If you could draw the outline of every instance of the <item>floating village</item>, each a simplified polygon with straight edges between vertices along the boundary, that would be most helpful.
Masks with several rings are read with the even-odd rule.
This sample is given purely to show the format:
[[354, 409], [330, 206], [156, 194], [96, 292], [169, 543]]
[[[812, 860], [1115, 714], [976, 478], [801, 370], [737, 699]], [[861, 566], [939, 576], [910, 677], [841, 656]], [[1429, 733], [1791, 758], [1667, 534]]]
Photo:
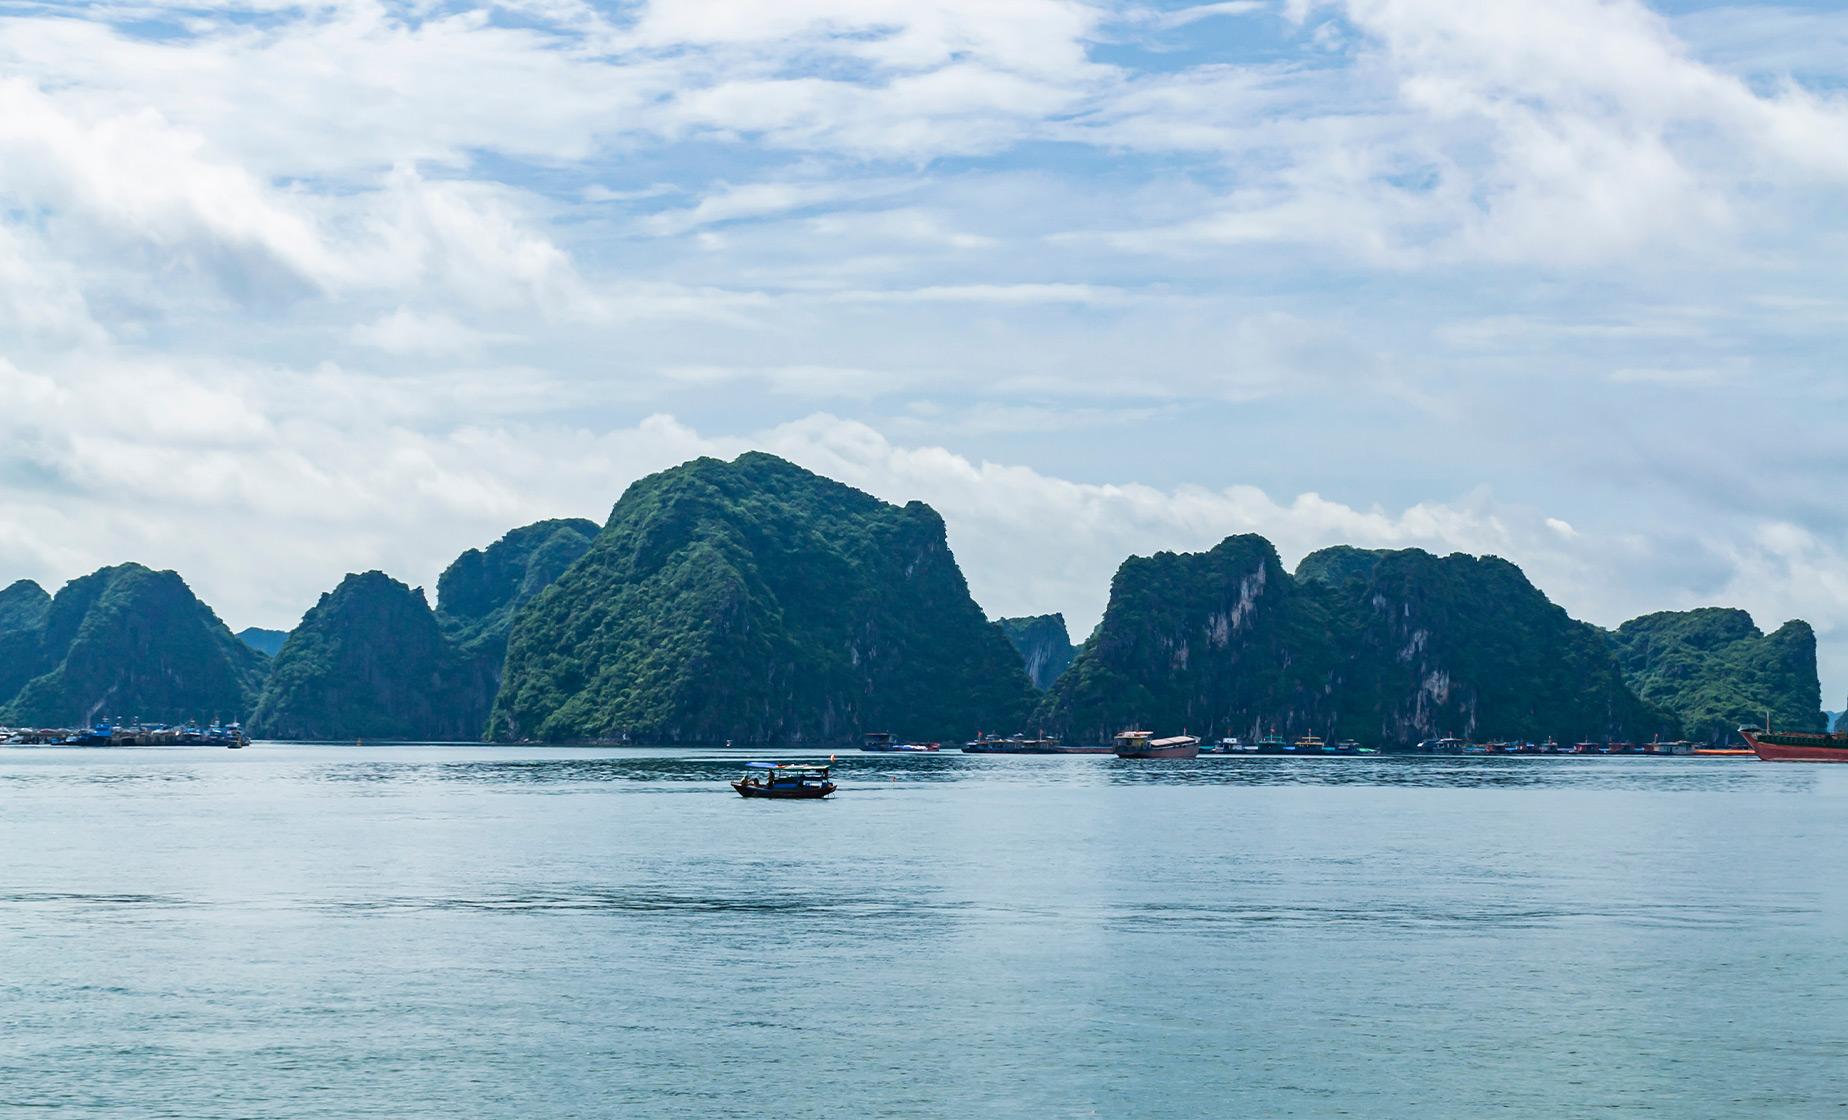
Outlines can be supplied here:
[[[1715, 756], [1753, 756], [1761, 753], [1750, 746], [1719, 747], [1682, 740], [1641, 743], [1622, 741], [1584, 741], [1566, 744], [1550, 739], [1543, 741], [1498, 740], [1481, 742], [1452, 737], [1425, 740], [1411, 747], [1386, 752], [1351, 739], [1327, 740], [1311, 734], [1292, 739], [1273, 734], [1249, 740], [1231, 736], [1209, 744], [1192, 735], [1161, 737], [1144, 730], [1124, 730], [1108, 745], [1069, 744], [1043, 734], [982, 735], [951, 749], [966, 754], [1009, 755], [1110, 755], [1126, 759], [1184, 759], [1204, 756], [1363, 757], [1396, 754], [1475, 756]], [[252, 742], [239, 723], [148, 724], [138, 720], [113, 720], [78, 728], [0, 728], [0, 744], [63, 747], [162, 746], [208, 746], [242, 748]], [[866, 733], [860, 750], [870, 753], [936, 753], [945, 749], [940, 742], [909, 741], [887, 732]]]
[[[1377, 756], [1383, 753], [1437, 755], [1554, 755], [1583, 757], [1616, 755], [1669, 756], [1753, 756], [1756, 752], [1749, 747], [1717, 747], [1684, 740], [1641, 743], [1622, 741], [1586, 741], [1564, 744], [1552, 739], [1541, 741], [1498, 740], [1481, 742], [1451, 737], [1427, 739], [1413, 747], [1384, 752], [1351, 739], [1329, 740], [1310, 734], [1292, 739], [1274, 734], [1253, 739], [1223, 738], [1211, 744], [1189, 734], [1162, 738], [1143, 730], [1127, 730], [1118, 734], [1112, 745], [1069, 745], [1046, 735], [980, 736], [956, 749], [965, 754], [1044, 755], [1096, 754], [1136, 759], [1190, 758], [1208, 755], [1311, 757], [1346, 757]], [[943, 750], [942, 743], [905, 742], [888, 733], [868, 733], [860, 749], [869, 752], [929, 753]]]
[[188, 723], [177, 725], [145, 724], [137, 720], [97, 722], [82, 728], [0, 728], [0, 744], [73, 747], [172, 746], [206, 746], [238, 749], [249, 745], [251, 740], [238, 723], [212, 722], [208, 724]]

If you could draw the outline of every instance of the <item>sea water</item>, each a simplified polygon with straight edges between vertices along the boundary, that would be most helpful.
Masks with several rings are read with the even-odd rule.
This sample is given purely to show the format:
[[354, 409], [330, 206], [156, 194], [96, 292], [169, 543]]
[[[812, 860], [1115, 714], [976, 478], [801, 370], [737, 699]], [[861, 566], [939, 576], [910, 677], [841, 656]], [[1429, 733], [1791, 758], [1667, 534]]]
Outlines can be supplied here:
[[746, 802], [725, 785], [750, 753], [474, 748], [257, 746], [244, 751], [0, 749], [0, 1114], [89, 1117], [1686, 1117], [1848, 1116], [1848, 768], [1702, 759], [1205, 758], [1190, 762], [1126, 762], [1109, 757], [841, 756], [838, 795], [825, 802]]

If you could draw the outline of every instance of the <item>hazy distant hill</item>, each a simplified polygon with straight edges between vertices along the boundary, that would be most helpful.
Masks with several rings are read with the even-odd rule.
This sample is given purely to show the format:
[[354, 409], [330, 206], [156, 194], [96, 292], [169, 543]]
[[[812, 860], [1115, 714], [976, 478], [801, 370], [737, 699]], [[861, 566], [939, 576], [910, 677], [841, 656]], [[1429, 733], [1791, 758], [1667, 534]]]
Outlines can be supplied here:
[[137, 564], [123, 564], [74, 580], [59, 591], [46, 608], [30, 664], [31, 677], [0, 711], [0, 723], [68, 727], [100, 718], [119, 717], [168, 722], [190, 719], [241, 719], [248, 711], [262, 680], [264, 658], [238, 640], [173, 571], [154, 571]]
[[729, 463], [704, 458], [640, 480], [625, 492], [587, 554], [517, 614], [491, 730], [496, 737], [561, 740], [622, 737], [653, 741], [843, 742], [871, 729], [936, 739], [966, 735], [986, 726], [1019, 726], [1030, 704], [1031, 688], [1015, 651], [974, 602], [948, 548], [942, 519], [920, 502], [898, 508], [769, 455], [752, 452]]
[[237, 632], [235, 636], [246, 645], [269, 657], [273, 657], [281, 648], [288, 636], [289, 631], [252, 627]]
[[391, 739], [468, 740], [480, 737], [493, 695], [493, 669], [479, 656], [467, 654], [443, 634], [422, 592], [376, 571], [349, 575], [304, 616], [274, 659], [269, 677], [250, 722], [253, 736], [292, 739]]
[[1318, 734], [1400, 746], [1435, 736], [1646, 738], [1676, 725], [1629, 690], [1599, 630], [1569, 618], [1504, 560], [1457, 555], [1442, 558], [1420, 551], [1325, 550], [1306, 558], [1292, 577], [1267, 540], [1238, 535], [1205, 553], [1132, 557], [1118, 569], [1104, 621], [1042, 703], [1039, 720], [1080, 738], [1102, 738], [1129, 724], [1208, 735]]
[[1611, 638], [1628, 680], [1640, 695], [1677, 713], [1689, 737], [1716, 743], [1732, 741], [1740, 725], [1761, 726], [1769, 707], [1775, 727], [1791, 730], [1824, 730], [1828, 725], [1821, 706], [1814, 631], [1806, 622], [1792, 621], [1766, 636], [1747, 612], [1735, 609], [1707, 608], [1651, 614], [1624, 623]]
[[587, 519], [545, 520], [510, 531], [484, 550], [468, 549], [442, 573], [438, 583], [438, 617], [447, 632], [466, 648], [485, 653], [498, 671], [516, 610], [544, 590], [589, 549], [600, 528]]
[[1077, 649], [1072, 643], [1062, 614], [1053, 614], [995, 620], [1022, 657], [1027, 674], [1037, 689], [1046, 690], [1060, 676], [1076, 657]]

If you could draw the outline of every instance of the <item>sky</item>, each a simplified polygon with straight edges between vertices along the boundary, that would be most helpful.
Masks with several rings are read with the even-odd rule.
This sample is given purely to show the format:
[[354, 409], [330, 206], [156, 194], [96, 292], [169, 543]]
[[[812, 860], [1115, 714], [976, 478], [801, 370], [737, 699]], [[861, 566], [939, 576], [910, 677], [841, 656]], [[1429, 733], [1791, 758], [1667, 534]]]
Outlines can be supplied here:
[[1095, 623], [1125, 555], [1206, 548], [1232, 532], [1265, 534], [1289, 562], [1332, 543], [1505, 555], [1573, 615], [1606, 626], [1655, 610], [1738, 605], [1768, 628], [1801, 617], [1819, 630], [1825, 707], [1848, 695], [1848, 378], [1848, 12], [1840, 4], [1609, 0], [1214, 0], [1190, 4], [1060, 0], [505, 0], [0, 0], [0, 583], [31, 577], [51, 588], [98, 566], [132, 560], [178, 570], [230, 625], [288, 627], [346, 572], [377, 568], [427, 588], [455, 555], [542, 516], [604, 517], [630, 481], [695, 456], [764, 448], [895, 502], [921, 498], [941, 512], [976, 599], [992, 616], [1063, 611], [1079, 638]]

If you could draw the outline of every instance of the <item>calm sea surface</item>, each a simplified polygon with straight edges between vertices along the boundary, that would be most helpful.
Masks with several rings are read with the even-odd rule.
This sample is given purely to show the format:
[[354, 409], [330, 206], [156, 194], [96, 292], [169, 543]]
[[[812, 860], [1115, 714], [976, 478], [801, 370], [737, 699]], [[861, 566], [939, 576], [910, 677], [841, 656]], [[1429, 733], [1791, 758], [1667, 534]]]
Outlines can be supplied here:
[[555, 749], [258, 747], [247, 750], [0, 750], [0, 1115], [153, 1117], [1686, 1117], [1848, 1117], [1848, 769], [1724, 760], [1252, 759], [1133, 764], [1109, 758], [840, 757], [841, 793], [826, 803], [743, 802], [724, 786], [744, 755]]

